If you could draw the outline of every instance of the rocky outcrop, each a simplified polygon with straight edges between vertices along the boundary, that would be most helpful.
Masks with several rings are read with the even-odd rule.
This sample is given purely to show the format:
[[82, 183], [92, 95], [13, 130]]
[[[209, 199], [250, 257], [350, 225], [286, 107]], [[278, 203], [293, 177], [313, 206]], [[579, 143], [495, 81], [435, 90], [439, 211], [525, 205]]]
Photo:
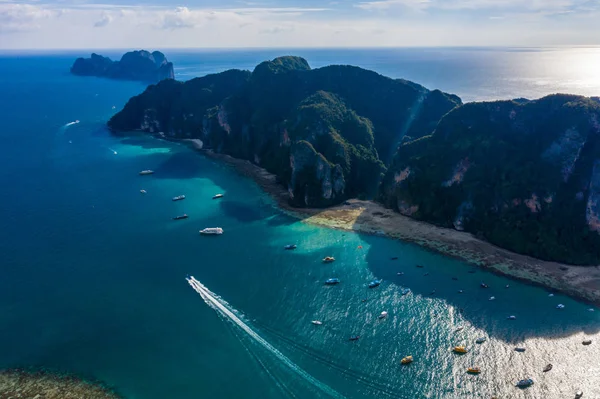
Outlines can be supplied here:
[[432, 135], [403, 143], [389, 168], [381, 188], [380, 199], [389, 206], [415, 218], [441, 225], [471, 232], [500, 246], [543, 259], [581, 264], [600, 263], [600, 169], [598, 160], [600, 156], [600, 103], [590, 98], [567, 95], [555, 95], [532, 101], [504, 101], [466, 104], [453, 110], [441, 120]]
[[87, 76], [93, 76], [117, 79], [137, 80], [147, 82], [156, 82], [165, 79], [174, 79], [174, 73], [173, 64], [167, 60], [164, 54], [158, 51], [150, 52], [143, 50], [125, 53], [119, 61], [113, 61], [108, 58], [92, 53], [90, 58], [77, 58], [71, 69], [71, 73], [76, 75]]
[[339, 164], [334, 165], [329, 162], [322, 154], [318, 153], [310, 143], [306, 141], [300, 141], [293, 145], [290, 156], [291, 177], [289, 185], [289, 190], [291, 203], [299, 206], [312, 207], [320, 207], [334, 204], [344, 197], [345, 183], [343, 171]]

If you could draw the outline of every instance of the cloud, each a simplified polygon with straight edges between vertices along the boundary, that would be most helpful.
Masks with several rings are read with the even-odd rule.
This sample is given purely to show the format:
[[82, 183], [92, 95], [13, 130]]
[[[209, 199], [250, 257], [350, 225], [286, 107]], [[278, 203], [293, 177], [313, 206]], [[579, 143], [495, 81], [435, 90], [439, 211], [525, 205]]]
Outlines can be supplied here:
[[264, 34], [279, 34], [283, 33], [292, 32], [295, 30], [295, 27], [291, 25], [284, 26], [278, 25], [272, 27], [260, 30], [259, 33]]
[[0, 32], [14, 32], [34, 30], [40, 27], [39, 23], [43, 20], [55, 16], [60, 16], [59, 10], [53, 10], [38, 6], [28, 4], [6, 3], [0, 3]]
[[355, 7], [370, 11], [385, 10], [397, 7], [401, 7], [419, 10], [443, 10], [447, 11], [458, 10], [505, 10], [511, 12], [523, 12], [549, 14], [565, 13], [594, 10], [598, 8], [598, 2], [595, 0], [376, 0], [374, 1], [362, 1], [356, 4]]
[[94, 27], [104, 27], [108, 25], [114, 19], [108, 13], [104, 12], [99, 20], [94, 23]]
[[197, 13], [191, 11], [186, 7], [178, 7], [173, 10], [167, 11], [162, 14], [160, 18], [159, 26], [163, 29], [172, 29], [193, 28], [199, 24], [200, 24], [202, 20], [202, 16]]

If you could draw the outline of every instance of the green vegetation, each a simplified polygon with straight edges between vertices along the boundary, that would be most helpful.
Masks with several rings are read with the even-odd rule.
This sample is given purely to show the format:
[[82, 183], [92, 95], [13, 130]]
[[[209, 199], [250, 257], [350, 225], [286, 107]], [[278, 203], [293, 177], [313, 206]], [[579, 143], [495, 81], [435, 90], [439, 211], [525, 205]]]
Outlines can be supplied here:
[[208, 147], [218, 152], [249, 160], [276, 174], [281, 182], [291, 189], [293, 205], [319, 207], [338, 203], [348, 197], [374, 197], [388, 163], [405, 134], [414, 138], [430, 133], [443, 115], [461, 103], [458, 97], [437, 91], [430, 91], [412, 82], [387, 78], [374, 72], [351, 66], [331, 66], [312, 70], [304, 58], [286, 56], [259, 64], [252, 72], [233, 70], [184, 82], [164, 81], [148, 87], [144, 93], [131, 99], [125, 107], [109, 121], [109, 127], [116, 132], [140, 130], [176, 138], [198, 138]]
[[600, 157], [600, 103], [584, 97], [555, 94], [536, 101], [470, 103], [456, 109], [443, 118], [433, 135], [405, 143], [400, 148], [382, 184], [381, 200], [400, 211], [404, 205], [419, 206], [413, 217], [448, 227], [460, 227], [502, 247], [539, 258], [579, 264], [597, 264], [600, 260], [600, 240], [594, 218], [600, 210], [595, 199], [599, 188], [592, 183], [599, 180], [600, 168], [594, 168]]

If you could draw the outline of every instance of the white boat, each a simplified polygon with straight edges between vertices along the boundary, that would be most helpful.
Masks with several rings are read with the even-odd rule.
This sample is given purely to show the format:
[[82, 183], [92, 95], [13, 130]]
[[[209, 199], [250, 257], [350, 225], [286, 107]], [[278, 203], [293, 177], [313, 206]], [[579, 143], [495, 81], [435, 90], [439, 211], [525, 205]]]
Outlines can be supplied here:
[[154, 173], [154, 171], [152, 170], [143, 170], [139, 172], [139, 175], [149, 175]]
[[313, 324], [316, 325], [320, 325], [324, 324], [320, 321], [318, 320], [314, 320], [310, 322]]
[[558, 309], [564, 309], [565, 307], [565, 305], [563, 304], [559, 304], [555, 307]]
[[223, 229], [219, 227], [214, 227], [210, 228], [204, 228], [204, 229], [199, 231], [200, 234], [205, 235], [219, 235], [223, 234]]
[[512, 315], [511, 315], [506, 318], [509, 320], [516, 320], [516, 316]]
[[142, 190], [141, 188], [140, 193], [145, 194], [147, 193], [147, 191], [143, 189]]
[[575, 399], [579, 399], [582, 398], [583, 394], [583, 392], [581, 391], [577, 391], [575, 397]]
[[551, 297], [554, 297], [554, 294], [551, 293], [547, 296]]
[[482, 338], [478, 338], [476, 341], [477, 344], [481, 344], [485, 342], [486, 340], [486, 338], [484, 337], [480, 337]]
[[491, 296], [489, 299], [489, 301], [492, 301], [496, 299], [494, 296]]
[[173, 196], [172, 201], [177, 201], [184, 200], [186, 198], [185, 195], [180, 195], [178, 196], [174, 197]]
[[225, 195], [223, 194], [217, 194], [213, 196], [212, 199], [218, 199], [223, 197]]
[[588, 310], [589, 312], [593, 312], [596, 311], [592, 308], [589, 308]]
[[383, 319], [387, 317], [388, 316], [388, 312], [387, 311], [383, 311], [378, 317], [379, 319]]

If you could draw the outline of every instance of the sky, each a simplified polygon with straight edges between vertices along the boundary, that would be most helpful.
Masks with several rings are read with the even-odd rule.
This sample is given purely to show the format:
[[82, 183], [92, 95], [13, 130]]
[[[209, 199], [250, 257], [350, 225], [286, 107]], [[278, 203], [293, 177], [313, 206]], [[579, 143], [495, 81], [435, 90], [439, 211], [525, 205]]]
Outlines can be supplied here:
[[0, 0], [0, 49], [37, 49], [154, 48], [329, 47], [480, 46], [523, 46], [600, 45], [600, 0], [315, 0], [192, 0], [179, 4], [161, 0], [46, 0], [24, 1]]

